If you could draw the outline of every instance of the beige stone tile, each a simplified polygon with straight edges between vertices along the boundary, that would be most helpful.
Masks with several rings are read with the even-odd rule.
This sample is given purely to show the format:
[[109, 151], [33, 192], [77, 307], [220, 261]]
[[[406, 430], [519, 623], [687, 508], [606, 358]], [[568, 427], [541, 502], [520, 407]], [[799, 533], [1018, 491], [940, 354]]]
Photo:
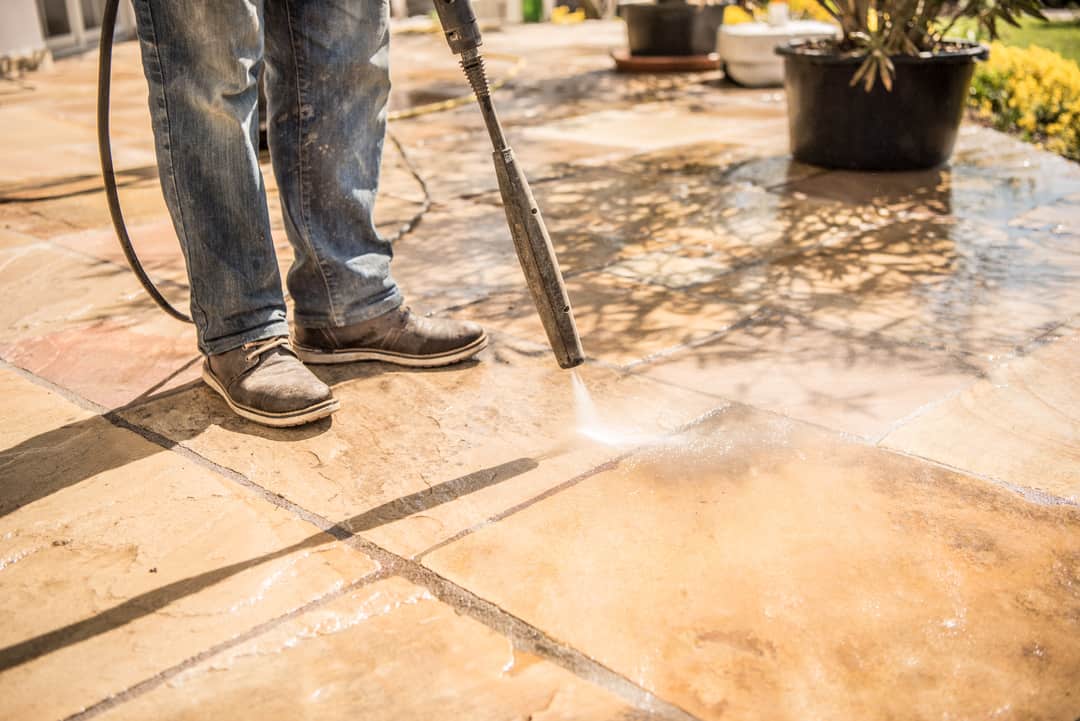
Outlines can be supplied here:
[[122, 411], [125, 418], [171, 438], [287, 498], [401, 554], [411, 556], [530, 497], [594, 467], [623, 451], [625, 445], [673, 429], [718, 405], [717, 399], [594, 367], [578, 369], [591, 392], [597, 418], [617, 420], [618, 438], [581, 434], [577, 424], [592, 421], [593, 416], [578, 417], [571, 374], [559, 370], [547, 351], [518, 352], [499, 340], [477, 362], [428, 372], [392, 368], [381, 364], [361, 364], [318, 369], [321, 376], [333, 385], [343, 408], [330, 419], [302, 429], [276, 430], [262, 428], [233, 416], [218, 397], [203, 386]]
[[120, 321], [103, 320], [71, 325], [44, 335], [25, 338], [9, 344], [0, 344], [0, 358], [46, 379], [106, 408], [118, 407], [148, 392], [162, 392], [199, 378], [201, 363], [193, 326], [180, 323], [154, 309]]
[[16, 719], [52, 719], [65, 717], [255, 626], [362, 578], [377, 567], [374, 562], [235, 484], [108, 422], [75, 409], [72, 405], [6, 370], [0, 376], [5, 405], [0, 417], [0, 594], [11, 623], [0, 624], [0, 717]]
[[[167, 215], [146, 223], [128, 224], [129, 235], [144, 269], [154, 277], [165, 277], [177, 282], [187, 282], [184, 260], [179, 241], [171, 220]], [[114, 230], [111, 226], [62, 234], [51, 237], [50, 242], [89, 256], [108, 261], [126, 268], [127, 262]]]
[[718, 112], [694, 111], [666, 103], [642, 103], [628, 109], [604, 110], [538, 126], [530, 131], [534, 136], [641, 150], [650, 150], [699, 142], [724, 142], [760, 144], [778, 153], [786, 153], [787, 143], [786, 128], [787, 120], [782, 108], [733, 104]]
[[174, 721], [211, 718], [248, 719], [318, 718], [327, 721], [354, 719], [397, 721], [426, 721], [430, 719], [612, 721], [638, 717], [617, 698], [530, 654], [514, 651], [507, 640], [433, 598], [429, 593], [398, 578], [360, 589], [194, 666], [135, 700], [116, 707], [101, 717], [110, 721], [149, 718]]
[[524, 287], [524, 280], [507, 227], [502, 207], [463, 201], [455, 204], [434, 206], [412, 233], [395, 243], [391, 271], [409, 300], [430, 309], [446, 308], [471, 302], [496, 290], [513, 287]]
[[[101, 229], [111, 226], [111, 220], [103, 193], [95, 192], [64, 195], [61, 190], [57, 198], [24, 204], [0, 204], [0, 227], [45, 239], [84, 230]], [[121, 203], [126, 222], [130, 225], [139, 225], [166, 217], [168, 213], [156, 176], [156, 169], [149, 167], [132, 174], [133, 179], [120, 190]], [[90, 181], [81, 181], [77, 189], [81, 191]], [[46, 192], [52, 195], [54, 188]], [[121, 182], [129, 182], [121, 178]]]
[[[624, 365], [706, 338], [730, 327], [750, 314], [755, 308], [728, 303], [724, 299], [692, 295], [655, 285], [645, 284], [604, 272], [589, 272], [567, 279], [566, 286], [587, 357]], [[459, 314], [517, 338], [546, 344], [546, 336], [528, 291], [511, 291], [495, 294], [483, 301], [460, 309]]]
[[[474, 132], [463, 137], [433, 138], [407, 148], [408, 157], [425, 180], [434, 198], [448, 203], [457, 196], [471, 196], [499, 190], [492, 155], [491, 141], [485, 132]], [[532, 184], [563, 175], [571, 170], [574, 164], [602, 164], [632, 151], [627, 149], [551, 136], [534, 127], [506, 131], [518, 163]]]
[[875, 440], [908, 415], [974, 382], [979, 371], [967, 362], [940, 351], [900, 345], [879, 337], [836, 332], [816, 327], [794, 316], [775, 314], [729, 332], [717, 339], [639, 367], [637, 371], [661, 380]]
[[1011, 360], [995, 368], [987, 379], [972, 386], [964, 392], [930, 409], [890, 434], [882, 441], [883, 445], [997, 479], [1015, 485], [1037, 489], [1080, 503], [1080, 329], [1075, 326], [1072, 331], [1036, 350], [1028, 356]]
[[1031, 504], [1011, 491], [872, 447], [843, 442], [832, 435], [792, 421], [733, 407], [676, 442], [659, 446], [439, 550], [425, 559], [427, 565], [702, 719], [986, 717], [1002, 710], [1019, 718], [1070, 718], [1080, 675], [1078, 508]]
[[[100, 161], [94, 127], [58, 118], [52, 109], [18, 105], [0, 107], [0, 126], [6, 129], [0, 138], [0, 157], [5, 158], [0, 174], [0, 188], [5, 195], [25, 185], [32, 185], [46, 178], [83, 176], [96, 177], [100, 175]], [[149, 148], [130, 145], [122, 141], [113, 143], [114, 164], [119, 168], [154, 166], [155, 162], [151, 141]]]
[[7, 229], [0, 225], [0, 249], [6, 249], [40, 242], [39, 239], [27, 234]]
[[[103, 322], [122, 325], [141, 321], [158, 311], [126, 266], [92, 259], [78, 253], [45, 244], [36, 244], [0, 250], [0, 285], [4, 290], [4, 302], [0, 310], [0, 343], [8, 343], [49, 334], [75, 326]], [[182, 308], [187, 305], [187, 289], [173, 284], [165, 284], [160, 288], [172, 302]]]

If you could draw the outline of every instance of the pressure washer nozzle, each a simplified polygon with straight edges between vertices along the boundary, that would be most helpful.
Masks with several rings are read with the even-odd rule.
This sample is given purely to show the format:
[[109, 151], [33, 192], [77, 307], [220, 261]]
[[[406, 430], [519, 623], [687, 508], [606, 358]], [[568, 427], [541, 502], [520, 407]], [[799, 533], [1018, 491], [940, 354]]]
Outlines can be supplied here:
[[482, 38], [475, 14], [468, 0], [435, 0], [434, 4], [446, 39], [453, 53], [460, 54], [465, 51], [475, 49], [481, 44]]

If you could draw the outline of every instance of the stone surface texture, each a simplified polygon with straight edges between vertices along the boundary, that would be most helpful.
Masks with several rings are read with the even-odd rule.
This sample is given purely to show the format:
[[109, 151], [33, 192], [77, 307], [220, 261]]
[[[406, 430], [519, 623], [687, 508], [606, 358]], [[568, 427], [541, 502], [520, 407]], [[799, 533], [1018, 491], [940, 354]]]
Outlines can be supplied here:
[[[620, 22], [485, 30], [496, 102], [561, 259], [589, 361], [571, 374], [557, 369], [528, 296], [507, 229], [483, 123], [471, 104], [414, 115], [412, 110], [466, 95], [467, 87], [440, 35], [394, 26], [390, 130], [406, 152], [387, 142], [376, 219], [391, 234], [424, 207], [423, 176], [432, 207], [395, 245], [394, 273], [415, 310], [483, 321], [492, 343], [475, 361], [426, 372], [364, 363], [317, 369], [342, 402], [334, 417], [300, 429], [270, 430], [236, 418], [201, 381], [193, 331], [157, 311], [125, 267], [101, 192], [94, 135], [95, 54], [70, 57], [21, 81], [0, 81], [0, 720], [441, 719], [576, 721], [851, 718], [888, 719], [1080, 719], [1080, 167], [1006, 135], [965, 123], [949, 165], [917, 173], [849, 173], [802, 165], [789, 157], [784, 93], [733, 87], [718, 74], [616, 75], [608, 51], [625, 41]], [[185, 306], [189, 281], [159, 186], [137, 44], [117, 45], [111, 121], [123, 207], [144, 264], [172, 302]], [[269, 162], [263, 158], [272, 228], [283, 274], [293, 259]]]

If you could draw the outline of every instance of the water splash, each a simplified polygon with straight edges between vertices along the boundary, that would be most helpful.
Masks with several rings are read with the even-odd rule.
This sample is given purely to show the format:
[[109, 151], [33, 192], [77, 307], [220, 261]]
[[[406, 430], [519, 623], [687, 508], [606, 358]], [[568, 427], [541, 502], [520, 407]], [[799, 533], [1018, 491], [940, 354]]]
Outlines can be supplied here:
[[601, 415], [584, 381], [576, 369], [571, 372], [577, 426], [577, 430], [580, 435], [605, 445], [618, 448], [657, 444], [664, 442], [664, 437], [656, 432], [648, 432], [641, 428], [621, 422], [615, 422]]

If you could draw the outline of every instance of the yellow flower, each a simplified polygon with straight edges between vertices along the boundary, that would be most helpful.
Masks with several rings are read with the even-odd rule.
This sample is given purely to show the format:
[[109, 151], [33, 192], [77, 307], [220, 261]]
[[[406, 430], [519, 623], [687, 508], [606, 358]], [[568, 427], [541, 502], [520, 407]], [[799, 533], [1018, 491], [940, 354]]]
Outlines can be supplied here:
[[1008, 47], [996, 43], [992, 46], [989, 60], [977, 66], [972, 84], [970, 104], [979, 114], [1001, 129], [1019, 132], [1029, 140], [1045, 143], [1046, 147], [1065, 156], [1080, 160], [1080, 65], [1053, 52], [1039, 47], [1022, 48]]

